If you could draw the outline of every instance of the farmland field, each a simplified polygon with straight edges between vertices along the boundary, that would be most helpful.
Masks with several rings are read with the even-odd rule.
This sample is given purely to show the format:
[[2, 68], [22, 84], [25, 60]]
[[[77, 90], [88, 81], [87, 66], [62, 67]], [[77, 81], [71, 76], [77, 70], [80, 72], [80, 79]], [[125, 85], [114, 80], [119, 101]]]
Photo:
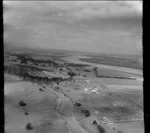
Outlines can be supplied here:
[[[142, 80], [136, 80], [138, 79], [142, 79], [142, 71], [136, 69], [133, 72], [132, 69], [126, 68], [119, 69], [116, 67], [101, 67], [101, 64], [96, 65], [78, 60], [83, 55], [77, 56], [73, 54], [71, 56], [67, 55], [56, 58], [57, 53], [56, 52], [47, 56], [36, 53], [35, 55], [31, 54], [27, 54], [27, 52], [14, 54], [13, 52], [7, 54], [4, 61], [5, 69], [5, 115], [6, 113], [5, 122], [6, 120], [5, 129], [7, 133], [14, 133], [19, 132], [26, 133], [30, 131], [36, 133], [46, 133], [50, 132], [57, 133], [67, 133], [71, 132], [76, 133], [99, 133], [99, 130], [103, 130], [109, 133], [118, 133], [122, 131], [124, 133], [144, 133], [144, 127], [141, 123], [143, 122], [143, 97]], [[91, 122], [96, 120], [97, 124]]]

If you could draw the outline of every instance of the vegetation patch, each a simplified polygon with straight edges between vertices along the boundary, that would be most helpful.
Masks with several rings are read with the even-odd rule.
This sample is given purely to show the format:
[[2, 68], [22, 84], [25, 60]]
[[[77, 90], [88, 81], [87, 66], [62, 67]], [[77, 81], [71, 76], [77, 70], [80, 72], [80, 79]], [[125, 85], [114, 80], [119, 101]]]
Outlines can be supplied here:
[[19, 106], [24, 107], [28, 105], [24, 102], [24, 101], [20, 101], [19, 104]]
[[106, 132], [104, 128], [99, 124], [97, 124], [97, 129], [98, 129], [100, 133], [105, 133]]
[[27, 123], [25, 128], [28, 130], [33, 130], [34, 128], [32, 124], [31, 123]]
[[90, 115], [90, 114], [89, 110], [81, 110], [81, 114], [82, 113], [87, 117], [91, 116]]

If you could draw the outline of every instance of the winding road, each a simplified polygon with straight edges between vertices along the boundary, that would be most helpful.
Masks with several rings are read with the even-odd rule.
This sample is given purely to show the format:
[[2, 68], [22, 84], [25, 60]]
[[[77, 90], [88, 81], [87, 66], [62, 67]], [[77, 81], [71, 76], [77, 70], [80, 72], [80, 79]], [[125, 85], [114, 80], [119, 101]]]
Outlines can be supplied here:
[[89, 133], [83, 129], [78, 122], [75, 117], [73, 111], [73, 104], [71, 100], [67, 97], [62, 94], [51, 89], [47, 89], [50, 91], [51, 91], [51, 92], [56, 94], [58, 98], [58, 107], [57, 105], [56, 110], [63, 118], [63, 119], [65, 122], [69, 132], [67, 133]]

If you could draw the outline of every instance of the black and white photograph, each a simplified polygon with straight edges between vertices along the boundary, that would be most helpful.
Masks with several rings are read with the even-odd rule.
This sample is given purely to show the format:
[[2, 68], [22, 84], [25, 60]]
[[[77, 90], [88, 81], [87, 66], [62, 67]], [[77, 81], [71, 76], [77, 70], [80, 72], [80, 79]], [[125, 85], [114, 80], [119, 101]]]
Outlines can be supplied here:
[[145, 133], [144, 121], [143, 82], [143, 47], [142, 43], [143, 29], [142, 25], [143, 13], [143, 0], [117, 0], [81, 1], [70, 0], [65, 1], [39, 0], [3, 0], [3, 25], [4, 31], [3, 33], [4, 47], [4, 122], [5, 120], [4, 129], [5, 133]]

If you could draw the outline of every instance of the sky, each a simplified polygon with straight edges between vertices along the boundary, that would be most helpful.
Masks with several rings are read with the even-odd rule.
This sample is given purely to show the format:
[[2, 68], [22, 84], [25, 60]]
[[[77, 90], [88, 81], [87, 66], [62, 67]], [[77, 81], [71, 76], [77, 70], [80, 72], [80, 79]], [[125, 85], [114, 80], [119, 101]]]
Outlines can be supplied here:
[[25, 48], [42, 49], [52, 49], [75, 50], [103, 53], [128, 54], [139, 54], [142, 50], [142, 1], [77, 1], [11, 1], [5, 0], [3, 3], [4, 16], [3, 14], [4, 22], [4, 39], [5, 45]]

